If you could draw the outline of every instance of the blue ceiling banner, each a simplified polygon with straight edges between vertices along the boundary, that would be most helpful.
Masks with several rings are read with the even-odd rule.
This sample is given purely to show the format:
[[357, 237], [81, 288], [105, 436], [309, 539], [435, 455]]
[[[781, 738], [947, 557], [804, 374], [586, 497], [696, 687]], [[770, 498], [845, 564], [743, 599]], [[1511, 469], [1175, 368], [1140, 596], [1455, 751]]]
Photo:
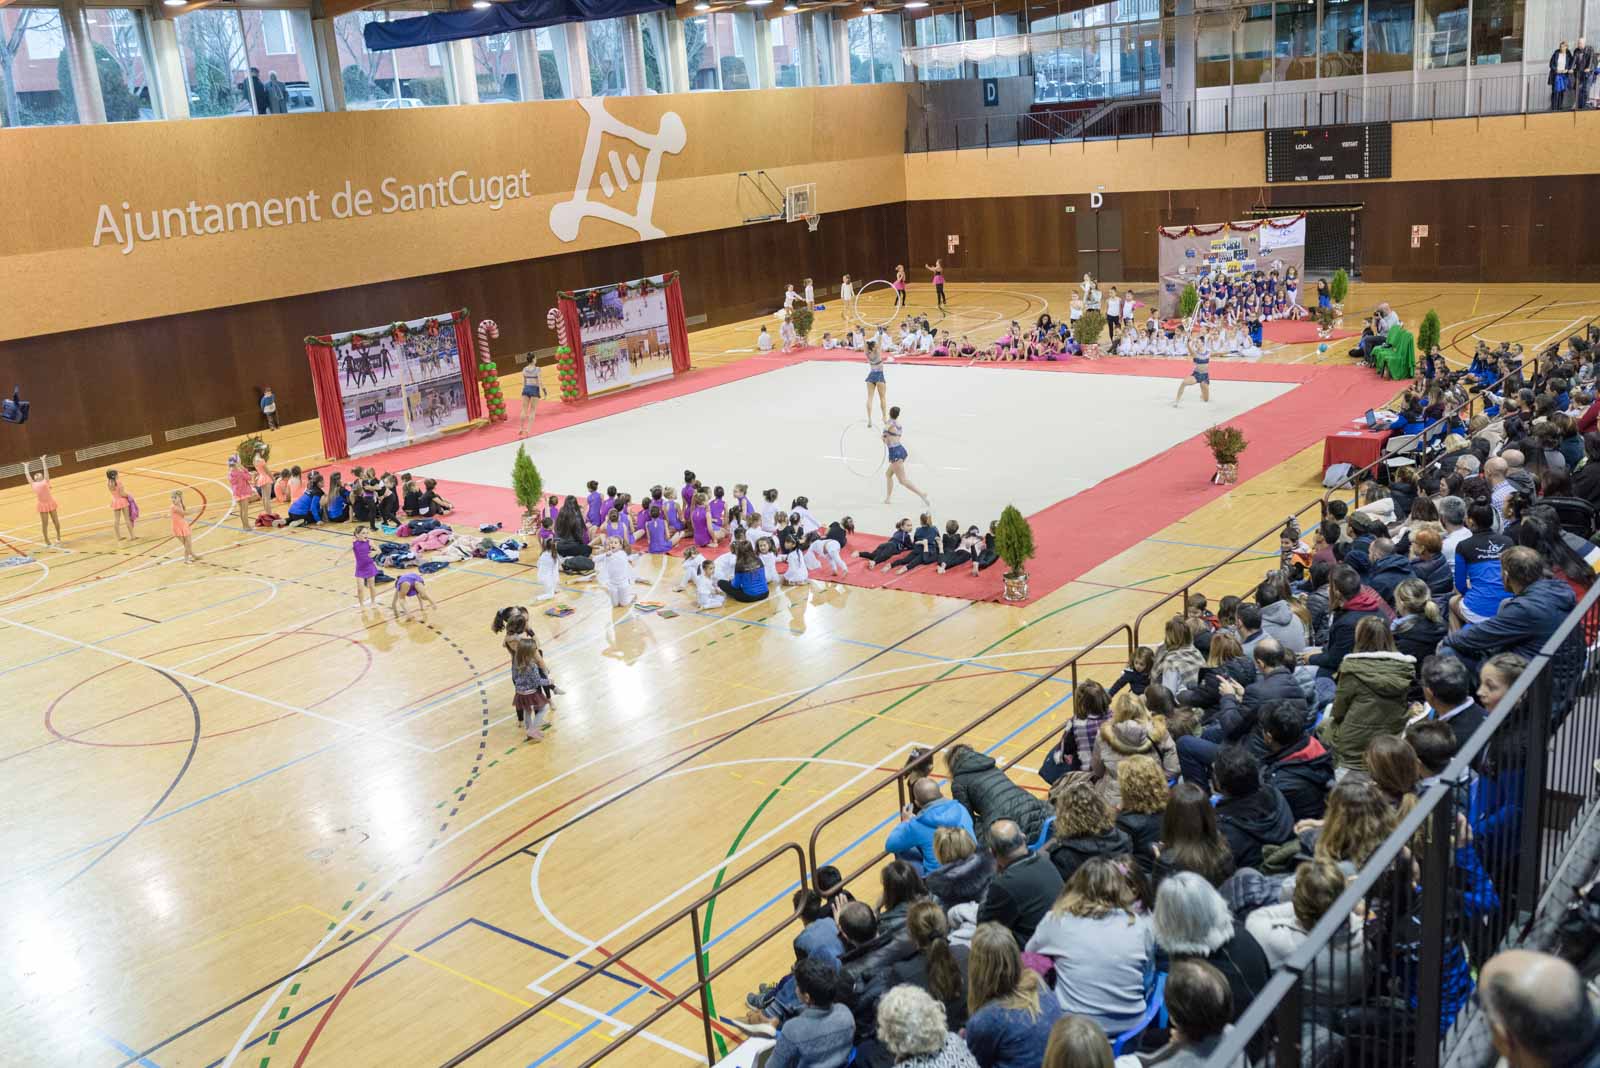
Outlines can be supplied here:
[[599, 20], [653, 12], [672, 12], [676, 0], [511, 0], [503, 3], [493, 3], [488, 9], [452, 11], [390, 21], [374, 21], [365, 25], [363, 32], [366, 48], [370, 51], [390, 50], [534, 29], [566, 23]]

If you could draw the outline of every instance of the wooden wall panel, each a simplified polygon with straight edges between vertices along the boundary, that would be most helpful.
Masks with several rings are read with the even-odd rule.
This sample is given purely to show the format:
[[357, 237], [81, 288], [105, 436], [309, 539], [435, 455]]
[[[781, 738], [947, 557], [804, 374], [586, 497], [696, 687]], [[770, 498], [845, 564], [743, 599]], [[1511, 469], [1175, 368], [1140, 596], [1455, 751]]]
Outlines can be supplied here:
[[33, 404], [32, 420], [7, 434], [7, 461], [49, 452], [62, 454], [64, 471], [77, 468], [75, 449], [150, 434], [153, 447], [112, 456], [98, 463], [126, 463], [142, 453], [166, 450], [164, 431], [233, 415], [241, 427], [211, 437], [231, 441], [260, 425], [255, 392], [264, 383], [275, 386], [283, 418], [296, 421], [314, 415], [315, 403], [302, 341], [305, 336], [373, 326], [467, 306], [476, 318], [495, 318], [501, 330], [495, 353], [502, 371], [514, 370], [514, 355], [556, 344], [544, 321], [557, 291], [679, 270], [687, 313], [714, 325], [770, 312], [779, 307], [784, 284], [811, 275], [822, 293], [834, 291], [842, 274], [883, 278], [907, 255], [905, 205], [897, 203], [826, 214], [815, 234], [802, 225], [777, 222], [574, 252], [568, 254], [9, 341], [0, 343], [0, 382], [20, 384]]

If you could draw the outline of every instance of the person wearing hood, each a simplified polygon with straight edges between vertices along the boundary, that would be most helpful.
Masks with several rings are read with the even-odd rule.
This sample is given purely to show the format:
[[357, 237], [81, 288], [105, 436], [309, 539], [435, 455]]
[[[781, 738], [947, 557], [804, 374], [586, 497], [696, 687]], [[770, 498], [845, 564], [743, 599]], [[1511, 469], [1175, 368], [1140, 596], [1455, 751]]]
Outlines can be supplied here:
[[1115, 825], [1113, 811], [1106, 803], [1095, 785], [1082, 775], [1066, 779], [1052, 791], [1055, 803], [1055, 820], [1052, 839], [1041, 852], [1046, 853], [1064, 883], [1089, 859], [1132, 854], [1132, 842], [1128, 834]]
[[971, 815], [959, 802], [942, 797], [940, 784], [932, 778], [924, 777], [913, 782], [910, 802], [902, 814], [902, 821], [888, 836], [884, 849], [900, 860], [907, 861], [922, 875], [939, 869], [940, 863], [935, 854], [934, 839], [937, 830], [944, 827], [959, 827], [974, 836], [974, 826]]
[[998, 820], [1010, 820], [1018, 825], [1030, 843], [1038, 838], [1051, 814], [1051, 805], [1017, 785], [997, 767], [994, 757], [978, 752], [966, 744], [958, 744], [947, 751], [945, 757], [950, 776], [952, 798], [968, 811], [975, 827], [986, 827]]
[[933, 849], [940, 866], [926, 876], [925, 882], [928, 892], [934, 896], [947, 911], [964, 904], [980, 902], [996, 872], [994, 856], [987, 850], [978, 848], [973, 834], [956, 827], [942, 827], [935, 832]]
[[1263, 784], [1260, 765], [1244, 745], [1230, 745], [1220, 749], [1212, 766], [1212, 782], [1221, 799], [1215, 806], [1219, 830], [1227, 841], [1237, 868], [1261, 867], [1264, 848], [1282, 844], [1294, 839], [1294, 816], [1282, 793], [1274, 786]]
[[1473, 667], [1497, 653], [1511, 652], [1531, 662], [1544, 644], [1577, 605], [1570, 584], [1553, 576], [1541, 556], [1533, 549], [1517, 545], [1500, 556], [1504, 587], [1511, 594], [1493, 617], [1470, 625], [1445, 639], [1440, 650], [1456, 654]]
[[1374, 539], [1370, 549], [1371, 569], [1368, 575], [1369, 586], [1393, 607], [1395, 588], [1402, 582], [1415, 576], [1408, 557], [1395, 551], [1395, 545], [1388, 537]]
[[1259, 734], [1251, 737], [1254, 743], [1258, 737], [1265, 752], [1260, 756], [1263, 782], [1278, 789], [1286, 801], [1295, 820], [1322, 819], [1325, 809], [1326, 797], [1334, 778], [1333, 758], [1321, 742], [1305, 729], [1304, 706], [1300, 701], [1274, 701], [1265, 706], [1261, 713]]
[[1388, 625], [1378, 616], [1368, 616], [1357, 625], [1354, 650], [1339, 667], [1334, 704], [1321, 730], [1321, 738], [1334, 752], [1338, 768], [1365, 770], [1365, 750], [1373, 738], [1381, 734], [1401, 735], [1406, 725], [1408, 712], [1407, 696], [1416, 676], [1416, 660], [1411, 656], [1398, 652]]
[[1111, 720], [1101, 725], [1091, 763], [1091, 773], [1102, 798], [1113, 811], [1121, 806], [1118, 770], [1121, 763], [1131, 757], [1143, 755], [1155, 757], [1169, 776], [1174, 776], [1179, 772], [1178, 752], [1163, 720], [1156, 720], [1150, 714], [1142, 698], [1125, 691], [1114, 700]]
[[1353, 649], [1356, 627], [1364, 618], [1377, 617], [1386, 625], [1392, 614], [1386, 602], [1374, 591], [1363, 585], [1359, 574], [1347, 565], [1340, 565], [1329, 574], [1329, 602], [1331, 611], [1328, 639], [1321, 651], [1309, 656], [1306, 662], [1318, 668], [1318, 704], [1331, 697], [1332, 686], [1321, 683], [1325, 679], [1331, 681], [1339, 669], [1341, 662]]
[[1289, 595], [1280, 576], [1273, 576], [1259, 584], [1255, 592], [1255, 601], [1260, 610], [1260, 624], [1262, 638], [1244, 645], [1246, 655], [1253, 655], [1255, 645], [1261, 640], [1270, 638], [1280, 643], [1283, 647], [1296, 654], [1303, 652], [1309, 643], [1304, 623], [1294, 612], [1289, 600]]
[[1451, 612], [1463, 624], [1479, 623], [1494, 617], [1508, 594], [1502, 581], [1500, 556], [1513, 546], [1511, 540], [1495, 531], [1495, 514], [1491, 505], [1480, 501], [1472, 504], [1468, 509], [1467, 524], [1472, 534], [1458, 545], [1455, 556], [1454, 577], [1459, 596], [1452, 601]]

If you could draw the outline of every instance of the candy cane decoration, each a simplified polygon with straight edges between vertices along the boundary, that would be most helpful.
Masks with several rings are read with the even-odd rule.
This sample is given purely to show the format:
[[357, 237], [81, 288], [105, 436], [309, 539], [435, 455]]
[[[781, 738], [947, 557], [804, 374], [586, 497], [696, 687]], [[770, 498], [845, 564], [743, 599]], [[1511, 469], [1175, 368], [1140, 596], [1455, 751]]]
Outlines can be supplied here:
[[551, 308], [547, 315], [547, 324], [556, 334], [558, 341], [557, 355], [558, 373], [563, 401], [576, 402], [579, 398], [576, 362], [570, 345], [566, 322], [558, 308]]
[[479, 347], [478, 356], [479, 379], [491, 423], [508, 420], [505, 401], [491, 352], [491, 340], [499, 337], [498, 325], [493, 320], [482, 320], [478, 326], [477, 335]]

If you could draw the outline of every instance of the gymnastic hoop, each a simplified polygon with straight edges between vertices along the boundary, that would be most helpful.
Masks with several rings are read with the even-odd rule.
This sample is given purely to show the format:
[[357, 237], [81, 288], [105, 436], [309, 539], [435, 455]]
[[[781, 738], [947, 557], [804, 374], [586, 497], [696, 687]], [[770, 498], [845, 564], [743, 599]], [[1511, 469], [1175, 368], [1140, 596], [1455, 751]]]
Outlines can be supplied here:
[[897, 316], [900, 310], [896, 305], [892, 304], [890, 314], [880, 321], [873, 321], [866, 318], [860, 312], [859, 304], [861, 299], [869, 289], [875, 286], [883, 286], [893, 291], [893, 286], [890, 281], [882, 279], [866, 282], [854, 295], [851, 305], [851, 311], [856, 321], [864, 325], [882, 328], [886, 328]]
[[868, 426], [865, 420], [848, 422], [841, 432], [838, 454], [841, 461], [849, 472], [860, 478], [873, 478], [882, 472], [887, 461], [887, 449], [881, 452], [879, 465], [871, 472], [865, 472], [852, 465], [846, 450], [846, 437], [853, 428]]

